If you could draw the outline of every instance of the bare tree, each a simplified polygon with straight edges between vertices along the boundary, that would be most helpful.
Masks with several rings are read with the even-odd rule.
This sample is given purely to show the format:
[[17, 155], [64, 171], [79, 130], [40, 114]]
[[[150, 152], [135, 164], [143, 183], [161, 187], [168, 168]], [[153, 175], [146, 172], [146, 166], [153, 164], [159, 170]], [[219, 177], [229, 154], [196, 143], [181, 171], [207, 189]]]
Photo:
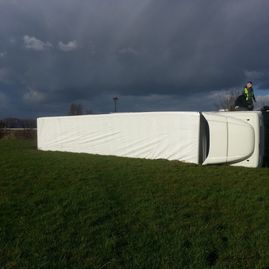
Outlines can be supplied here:
[[81, 104], [72, 103], [70, 106], [68, 114], [71, 115], [82, 115], [83, 113], [83, 108]]
[[238, 97], [238, 96], [242, 94], [242, 91], [237, 89], [233, 89], [228, 91], [227, 91], [223, 94], [219, 94], [217, 103], [215, 105], [217, 109], [224, 109], [230, 111], [234, 111], [235, 109], [235, 102]]
[[257, 96], [256, 98], [257, 102], [257, 106], [262, 110], [260, 111], [265, 111], [269, 110], [269, 97], [267, 96]]

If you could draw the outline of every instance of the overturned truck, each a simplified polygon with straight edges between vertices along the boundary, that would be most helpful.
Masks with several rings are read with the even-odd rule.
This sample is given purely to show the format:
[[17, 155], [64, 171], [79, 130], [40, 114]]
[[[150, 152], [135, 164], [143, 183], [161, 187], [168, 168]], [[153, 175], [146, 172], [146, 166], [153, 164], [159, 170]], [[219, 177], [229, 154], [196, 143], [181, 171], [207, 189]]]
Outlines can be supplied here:
[[248, 167], [258, 167], [262, 165], [264, 154], [264, 135], [262, 113], [258, 112], [145, 112], [143, 113], [121, 113], [92, 115], [38, 118], [37, 122], [38, 144], [38, 149], [48, 151], [59, 151], [96, 154], [138, 158], [175, 160], [198, 164], [229, 164]]

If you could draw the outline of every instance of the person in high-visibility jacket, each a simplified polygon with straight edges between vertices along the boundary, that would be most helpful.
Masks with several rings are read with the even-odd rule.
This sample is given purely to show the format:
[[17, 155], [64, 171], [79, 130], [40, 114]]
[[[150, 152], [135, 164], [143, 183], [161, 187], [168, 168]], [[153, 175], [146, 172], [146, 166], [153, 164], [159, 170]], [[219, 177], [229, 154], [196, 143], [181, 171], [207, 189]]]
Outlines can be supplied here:
[[249, 110], [253, 110], [254, 106], [253, 103], [253, 99], [256, 103], [256, 100], [253, 87], [253, 83], [250, 81], [249, 81], [244, 88], [244, 95], [247, 106], [247, 107]]

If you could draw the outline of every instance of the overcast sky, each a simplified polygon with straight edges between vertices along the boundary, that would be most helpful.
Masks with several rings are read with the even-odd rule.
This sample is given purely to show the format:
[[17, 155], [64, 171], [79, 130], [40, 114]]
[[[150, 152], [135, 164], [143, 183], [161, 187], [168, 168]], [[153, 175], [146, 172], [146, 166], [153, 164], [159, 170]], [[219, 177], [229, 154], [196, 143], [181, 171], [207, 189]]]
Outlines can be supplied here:
[[263, 95], [262, 100], [269, 100], [269, 0], [114, 0], [0, 0], [0, 118], [9, 116], [24, 117], [33, 117], [47, 115], [65, 115], [72, 102], [83, 104], [85, 109], [99, 114], [113, 111], [113, 96], [119, 96], [119, 111], [213, 110], [219, 97], [231, 89], [241, 89], [247, 80], [253, 80], [257, 95]]

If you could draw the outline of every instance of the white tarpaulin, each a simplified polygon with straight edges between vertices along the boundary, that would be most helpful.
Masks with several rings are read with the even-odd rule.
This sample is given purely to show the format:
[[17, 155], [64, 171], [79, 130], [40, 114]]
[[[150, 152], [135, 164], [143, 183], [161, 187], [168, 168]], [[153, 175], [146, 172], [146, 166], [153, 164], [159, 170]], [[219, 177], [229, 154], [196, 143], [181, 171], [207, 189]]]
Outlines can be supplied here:
[[197, 112], [149, 112], [147, 113], [123, 113], [96, 115], [53, 117], [39, 118], [37, 122], [38, 126], [38, 149], [43, 150], [60, 151], [86, 153], [105, 155], [112, 155], [126, 157], [131, 157], [153, 159], [163, 159], [184, 161], [194, 163], [199, 163], [199, 144], [200, 114]]

